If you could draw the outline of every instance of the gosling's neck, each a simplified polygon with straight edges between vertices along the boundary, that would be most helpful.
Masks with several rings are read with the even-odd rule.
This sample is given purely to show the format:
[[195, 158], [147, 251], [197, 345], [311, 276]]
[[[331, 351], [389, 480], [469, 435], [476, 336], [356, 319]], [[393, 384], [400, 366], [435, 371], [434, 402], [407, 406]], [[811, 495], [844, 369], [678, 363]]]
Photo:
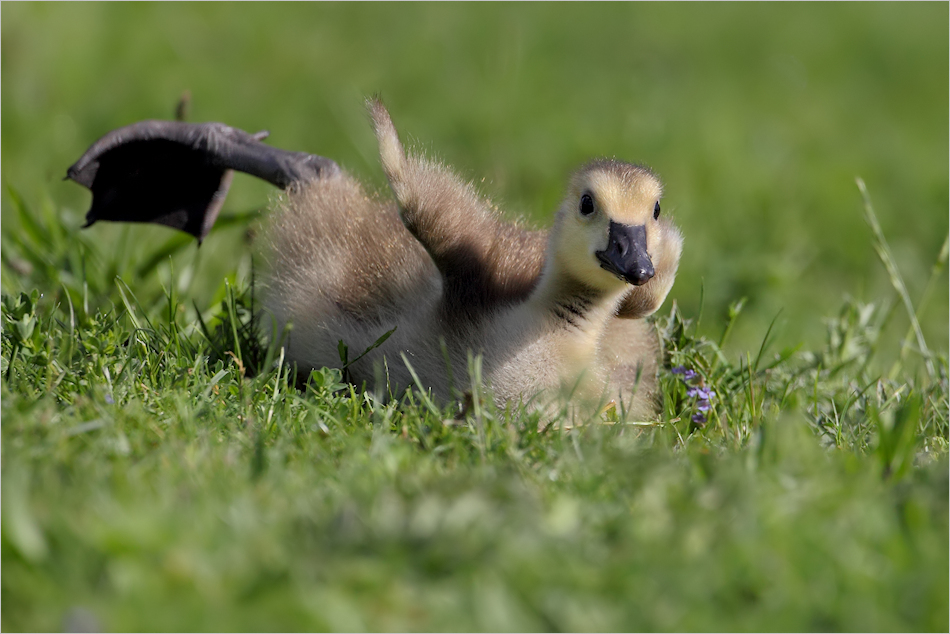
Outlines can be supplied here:
[[605, 331], [609, 321], [615, 315], [626, 291], [623, 286], [610, 290], [595, 288], [571, 277], [553, 257], [546, 263], [538, 286], [532, 294], [530, 303], [537, 316], [541, 317], [558, 328], [565, 330], [568, 336], [589, 340], [595, 347]]
[[548, 262], [545, 267], [542, 277], [528, 304], [529, 318], [547, 332], [546, 338], [552, 343], [563, 393], [595, 401], [602, 397], [605, 378], [601, 365], [598, 360], [603, 339], [610, 321], [616, 313], [624, 294], [622, 287], [614, 291], [593, 288], [567, 275], [553, 263]]

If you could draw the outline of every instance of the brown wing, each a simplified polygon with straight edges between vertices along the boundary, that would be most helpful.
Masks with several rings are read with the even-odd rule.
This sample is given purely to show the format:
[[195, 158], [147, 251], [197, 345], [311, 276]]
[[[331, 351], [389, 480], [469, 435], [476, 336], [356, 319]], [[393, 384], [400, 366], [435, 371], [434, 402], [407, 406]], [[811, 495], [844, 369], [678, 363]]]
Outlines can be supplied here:
[[542, 270], [548, 232], [528, 230], [502, 219], [487, 201], [480, 197], [472, 185], [465, 182], [444, 165], [406, 154], [388, 112], [378, 100], [368, 104], [374, 120], [384, 170], [400, 205], [403, 223], [429, 253], [442, 275], [444, 298], [447, 306], [463, 314], [472, 315], [500, 304], [522, 301], [531, 293]]

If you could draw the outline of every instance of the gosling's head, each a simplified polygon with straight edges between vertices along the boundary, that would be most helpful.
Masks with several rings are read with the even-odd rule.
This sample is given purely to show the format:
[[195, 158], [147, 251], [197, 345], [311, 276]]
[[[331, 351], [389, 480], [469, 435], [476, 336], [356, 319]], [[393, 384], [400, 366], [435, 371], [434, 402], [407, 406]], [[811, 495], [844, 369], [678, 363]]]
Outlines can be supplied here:
[[[646, 168], [611, 159], [601, 159], [584, 166], [572, 177], [564, 203], [559, 211], [553, 236], [555, 257], [562, 272], [588, 287], [606, 292], [618, 291], [623, 288], [663, 286], [661, 301], [668, 291], [679, 259], [682, 239], [674, 225], [661, 215], [662, 186], [656, 175]], [[664, 281], [660, 284], [651, 283], [654, 279]]]

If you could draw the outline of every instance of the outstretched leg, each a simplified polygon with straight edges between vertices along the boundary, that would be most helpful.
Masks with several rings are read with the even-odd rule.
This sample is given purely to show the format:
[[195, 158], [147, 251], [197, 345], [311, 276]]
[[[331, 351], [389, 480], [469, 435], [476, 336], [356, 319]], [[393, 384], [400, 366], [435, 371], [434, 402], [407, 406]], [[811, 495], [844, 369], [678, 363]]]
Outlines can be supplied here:
[[261, 143], [268, 133], [251, 134], [219, 123], [192, 124], [180, 122], [150, 120], [136, 123], [110, 132], [95, 143], [67, 172], [67, 177], [93, 191], [92, 205], [86, 217], [88, 226], [99, 220], [159, 223], [190, 233], [201, 241], [211, 229], [229, 188], [233, 169], [267, 180], [279, 188], [337, 173], [340, 169], [332, 160], [306, 153], [281, 150]]

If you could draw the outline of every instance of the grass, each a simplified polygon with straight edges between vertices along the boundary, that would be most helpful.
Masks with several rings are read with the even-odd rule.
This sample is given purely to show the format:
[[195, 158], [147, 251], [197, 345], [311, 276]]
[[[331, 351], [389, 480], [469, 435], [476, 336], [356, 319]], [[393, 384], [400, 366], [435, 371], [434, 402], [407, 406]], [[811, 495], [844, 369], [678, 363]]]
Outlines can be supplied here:
[[[2, 5], [2, 338], [0, 344], [2, 439], [2, 630], [781, 630], [946, 631], [948, 627], [948, 482], [946, 5], [787, 7], [566, 6], [557, 13], [538, 6], [388, 7], [375, 4], [220, 8], [216, 5]], [[687, 234], [687, 250], [672, 298], [655, 319], [665, 342], [662, 416], [653, 424], [633, 425], [614, 412], [592, 414], [595, 424], [538, 431], [538, 417], [515, 408], [497, 411], [476, 384], [478, 406], [459, 421], [412, 390], [386, 403], [329, 368], [299, 378], [282, 364], [276, 333], [260, 332], [254, 250], [247, 245], [269, 193], [237, 181], [221, 222], [202, 247], [158, 228], [103, 226], [80, 232], [83, 194], [58, 178], [92, 139], [119, 124], [169, 114], [184, 88], [192, 90], [195, 120], [218, 119], [249, 129], [270, 126], [276, 146], [321, 151], [381, 185], [368, 128], [358, 109], [361, 97], [381, 89], [401, 127], [467, 173], [489, 175], [485, 189], [543, 217], [561, 195], [558, 175], [596, 152], [649, 161], [667, 180], [666, 204]], [[715, 393], [701, 422], [699, 386]]]
[[[631, 425], [606, 414], [601, 424], [538, 432], [538, 416], [483, 404], [454, 425], [452, 408], [439, 412], [412, 390], [389, 404], [344, 382], [338, 369], [313, 372], [303, 392], [256, 324], [251, 292], [226, 287], [220, 304], [192, 317], [172, 288], [149, 298], [115, 279], [119, 302], [109, 309], [89, 310], [80, 290], [106, 283], [85, 278], [53, 300], [34, 294], [3, 297], [2, 381], [3, 483], [3, 629], [70, 629], [84, 623], [112, 630], [486, 629], [605, 630], [942, 630], [948, 625], [947, 355], [928, 355], [935, 374], [887, 379], [870, 370], [890, 310], [849, 301], [829, 323], [826, 345], [814, 350], [772, 350], [768, 334], [757, 352], [732, 361], [674, 308], [656, 321], [666, 343], [663, 417], [653, 425]], [[692, 423], [696, 402], [672, 367], [689, 367], [714, 395], [706, 424]], [[89, 260], [109, 259], [89, 246]]]

